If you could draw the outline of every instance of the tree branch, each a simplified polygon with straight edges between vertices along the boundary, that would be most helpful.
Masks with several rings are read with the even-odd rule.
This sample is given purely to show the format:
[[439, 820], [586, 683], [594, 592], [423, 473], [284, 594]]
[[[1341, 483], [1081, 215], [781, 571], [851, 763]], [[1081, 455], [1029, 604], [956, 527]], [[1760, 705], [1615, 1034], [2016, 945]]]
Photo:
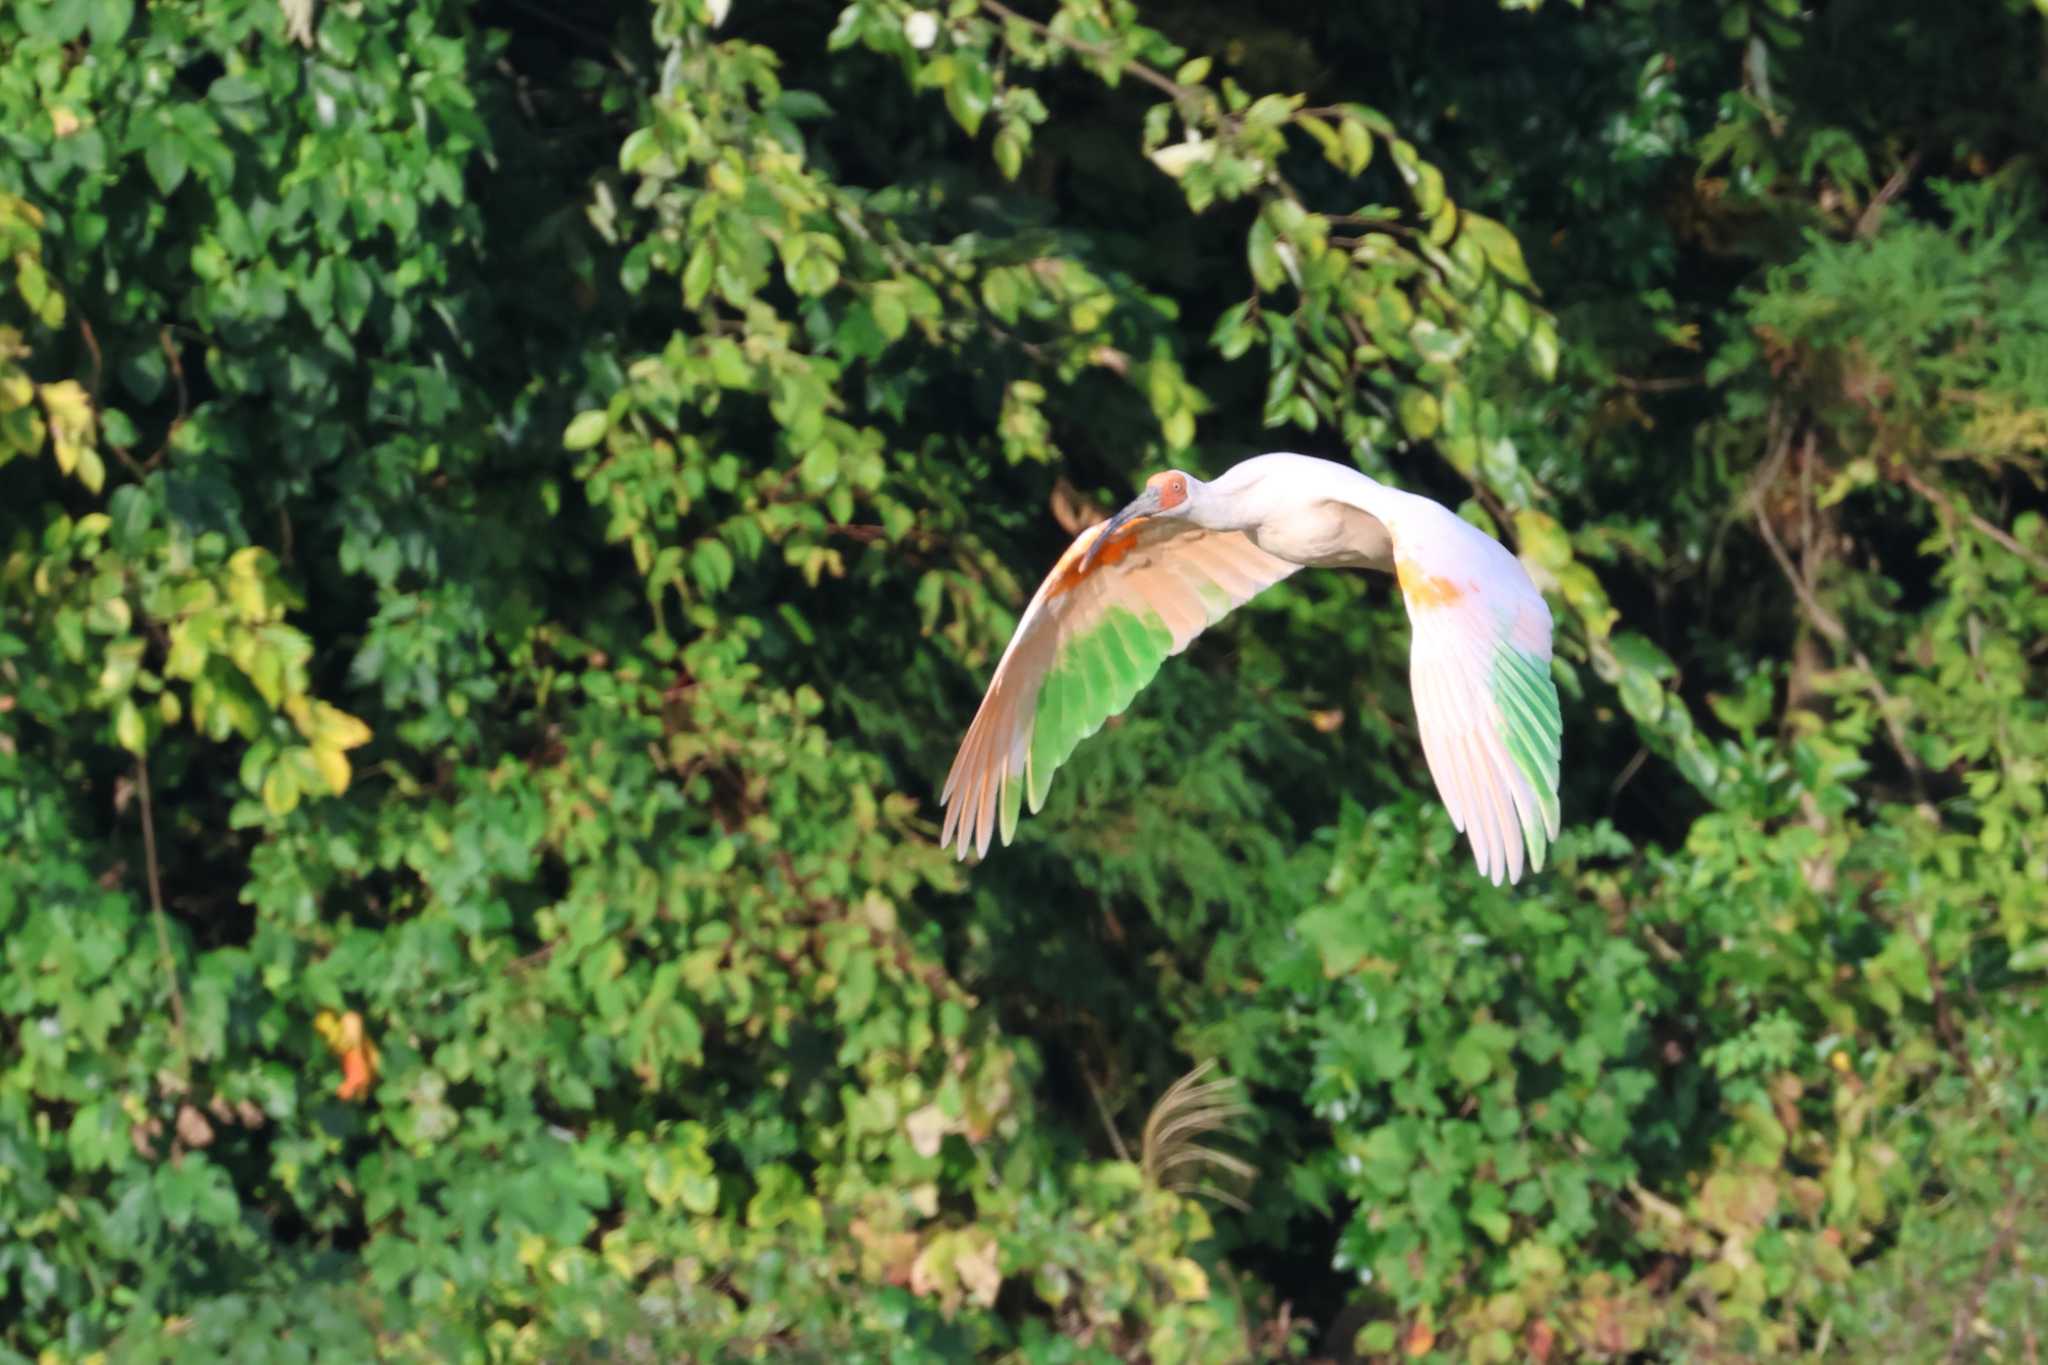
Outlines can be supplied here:
[[1920, 152], [1916, 149], [1877, 192], [1859, 217], [1854, 230], [1855, 238], [1865, 239], [1873, 235], [1880, 225], [1885, 209], [1905, 188], [1920, 160]]
[[2004, 1190], [2004, 1205], [2000, 1215], [2001, 1226], [1973, 1281], [1970, 1294], [1957, 1308], [1953, 1316], [1950, 1340], [1943, 1362], [1947, 1365], [1963, 1360], [1971, 1324], [1976, 1320], [2000, 1261], [2013, 1253], [2017, 1241], [2019, 1200], [2014, 1177], [2008, 1172]]
[[2038, 574], [2048, 578], [2048, 561], [2030, 551], [2007, 532], [1988, 521], [1967, 505], [1959, 508], [1956, 499], [1923, 479], [1911, 469], [1899, 466], [1895, 475], [1898, 480], [1948, 515], [1961, 517], [1969, 521], [1978, 531], [2027, 564]]
[[[981, 0], [982, 9], [1007, 21], [1013, 21], [1044, 38], [1058, 43], [1079, 54], [1099, 60], [1114, 60], [1118, 54], [1107, 45], [1090, 43], [1056, 31], [1047, 24], [1020, 13], [998, 0]], [[1142, 62], [1129, 59], [1122, 68], [1140, 80], [1167, 94], [1177, 102], [1186, 105], [1199, 103], [1199, 92], [1174, 80]]]
[[1923, 766], [1910, 749], [1903, 728], [1894, 715], [1893, 698], [1883, 685], [1867, 655], [1852, 641], [1842, 623], [1817, 600], [1780, 541], [1763, 506], [1763, 495], [1790, 448], [1790, 436], [1780, 439], [1779, 448], [1767, 463], [1763, 475], [1752, 487], [1750, 496], [1753, 518], [1768, 549], [1793, 591], [1807, 621], [1838, 648], [1848, 653], [1867, 681], [1892, 744], [1917, 791], [1922, 789]]

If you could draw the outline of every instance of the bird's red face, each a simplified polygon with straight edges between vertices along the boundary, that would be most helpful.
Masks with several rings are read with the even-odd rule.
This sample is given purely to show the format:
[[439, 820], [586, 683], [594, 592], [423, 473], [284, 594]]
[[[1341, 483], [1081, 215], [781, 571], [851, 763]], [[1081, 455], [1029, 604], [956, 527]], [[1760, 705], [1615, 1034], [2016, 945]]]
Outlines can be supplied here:
[[1158, 510], [1164, 511], [1177, 507], [1186, 500], [1188, 493], [1188, 482], [1186, 476], [1179, 471], [1169, 470], [1153, 476], [1148, 480], [1147, 487], [1158, 495]]
[[1125, 530], [1152, 517], [1173, 512], [1187, 504], [1190, 488], [1189, 478], [1180, 471], [1168, 470], [1148, 479], [1145, 491], [1135, 500], [1105, 522], [1079, 563], [1078, 572], [1084, 574], [1091, 570], [1100, 555], [1122, 535], [1127, 539], [1136, 532]]

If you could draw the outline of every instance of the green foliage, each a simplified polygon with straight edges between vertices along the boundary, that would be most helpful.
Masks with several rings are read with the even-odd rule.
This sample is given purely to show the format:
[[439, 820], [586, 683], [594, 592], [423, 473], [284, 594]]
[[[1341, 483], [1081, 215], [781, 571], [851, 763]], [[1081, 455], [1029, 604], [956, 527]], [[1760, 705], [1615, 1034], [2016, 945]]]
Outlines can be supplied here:
[[[2048, 878], [2047, 357], [2034, 6], [1703, 4], [1372, 3], [1262, 16], [1208, 3], [661, 0], [588, 7], [61, 0], [0, 14], [0, 1312], [0, 1360], [728, 1358], [1216, 1362], [1256, 1358], [2025, 1358], [2048, 1222]], [[1401, 614], [1380, 582], [1304, 574], [1236, 612], [1084, 746], [1014, 847], [964, 870], [935, 847], [934, 787], [1035, 579], [1078, 525], [1168, 463], [1205, 471], [1289, 443], [1443, 498], [1514, 546], [1553, 603], [1565, 713], [1565, 830], [1546, 873], [1505, 891], [1480, 880], [1417, 762]]]

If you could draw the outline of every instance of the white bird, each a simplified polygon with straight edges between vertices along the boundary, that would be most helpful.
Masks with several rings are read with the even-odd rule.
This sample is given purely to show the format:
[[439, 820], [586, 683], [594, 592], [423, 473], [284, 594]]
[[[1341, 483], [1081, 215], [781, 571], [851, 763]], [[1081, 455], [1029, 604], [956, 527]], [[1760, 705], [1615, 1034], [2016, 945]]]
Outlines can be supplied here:
[[1497, 884], [1542, 866], [1547, 846], [1558, 835], [1561, 717], [1551, 672], [1553, 618], [1520, 562], [1494, 539], [1431, 499], [1384, 486], [1351, 467], [1297, 454], [1275, 453], [1247, 459], [1208, 484], [1176, 469], [1152, 477], [1143, 493], [1111, 519], [1080, 532], [1036, 592], [1000, 661], [944, 785], [942, 844], [986, 855], [996, 830], [1009, 843], [1022, 806], [1040, 809], [1056, 768], [1208, 625], [1301, 566], [1372, 568], [1396, 573], [1412, 625], [1411, 683], [1426, 762], [1455, 826], [1469, 837], [1479, 871]]

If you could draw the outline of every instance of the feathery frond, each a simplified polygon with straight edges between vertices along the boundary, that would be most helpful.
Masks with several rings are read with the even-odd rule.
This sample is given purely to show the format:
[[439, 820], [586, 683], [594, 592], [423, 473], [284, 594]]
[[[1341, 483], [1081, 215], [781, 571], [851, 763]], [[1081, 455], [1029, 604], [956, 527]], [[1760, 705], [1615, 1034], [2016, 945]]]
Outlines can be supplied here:
[[[1252, 1113], [1235, 1078], [1203, 1079], [1216, 1065], [1210, 1058], [1177, 1080], [1156, 1102], [1147, 1118], [1140, 1144], [1140, 1165], [1147, 1182], [1158, 1188], [1208, 1196], [1241, 1210], [1248, 1207], [1238, 1190], [1247, 1189], [1256, 1176], [1256, 1168], [1241, 1158], [1199, 1141], [1210, 1133], [1230, 1133], [1232, 1123]], [[1217, 1176], [1229, 1179], [1237, 1191], [1216, 1183]]]

